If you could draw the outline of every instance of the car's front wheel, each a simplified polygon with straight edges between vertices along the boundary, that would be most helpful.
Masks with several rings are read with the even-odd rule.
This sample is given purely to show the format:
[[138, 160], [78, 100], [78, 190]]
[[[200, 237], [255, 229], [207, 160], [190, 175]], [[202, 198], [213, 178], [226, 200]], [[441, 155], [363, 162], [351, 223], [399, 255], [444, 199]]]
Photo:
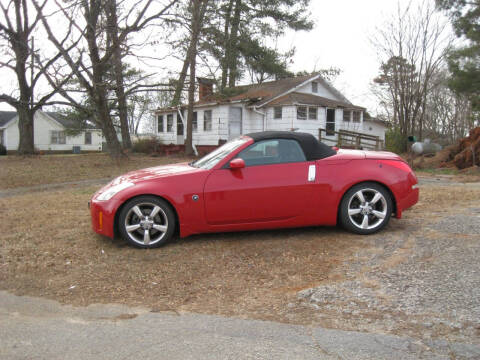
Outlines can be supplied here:
[[176, 226], [174, 213], [170, 205], [162, 199], [151, 196], [140, 196], [129, 201], [124, 205], [119, 215], [118, 222], [120, 232], [125, 240], [134, 246], [142, 248], [152, 248], [160, 246], [166, 243], [173, 235]]
[[353, 186], [343, 197], [340, 207], [340, 221], [344, 228], [355, 233], [362, 234], [371, 234], [380, 230], [387, 225], [392, 213], [393, 204], [391, 196], [387, 190], [382, 186], [376, 183], [367, 182]]

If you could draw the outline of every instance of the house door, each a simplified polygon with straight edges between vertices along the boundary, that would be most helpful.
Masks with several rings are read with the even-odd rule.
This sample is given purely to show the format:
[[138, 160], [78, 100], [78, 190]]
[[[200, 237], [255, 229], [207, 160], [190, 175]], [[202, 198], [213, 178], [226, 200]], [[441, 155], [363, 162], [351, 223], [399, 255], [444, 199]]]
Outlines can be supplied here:
[[184, 144], [184, 124], [179, 114], [177, 112], [177, 145], [181, 145]]
[[237, 137], [241, 135], [242, 133], [242, 108], [238, 107], [230, 107], [229, 112], [229, 139], [232, 139]]
[[335, 134], [335, 109], [327, 109], [326, 128], [326, 136], [334, 136]]

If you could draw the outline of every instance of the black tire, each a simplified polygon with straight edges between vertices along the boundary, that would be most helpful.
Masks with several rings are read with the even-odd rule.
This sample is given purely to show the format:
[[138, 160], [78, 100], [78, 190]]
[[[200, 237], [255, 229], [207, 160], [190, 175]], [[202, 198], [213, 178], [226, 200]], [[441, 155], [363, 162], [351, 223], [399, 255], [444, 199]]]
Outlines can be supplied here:
[[[172, 237], [175, 231], [176, 223], [174, 212], [170, 205], [162, 199], [152, 196], [142, 196], [129, 200], [123, 207], [118, 218], [118, 223], [119, 231], [123, 238], [130, 244], [139, 248], [153, 248], [161, 246], [168, 242]], [[154, 216], [150, 216], [155, 211]]]
[[347, 230], [359, 234], [366, 235], [374, 233], [384, 228], [389, 223], [393, 208], [393, 202], [390, 194], [388, 190], [380, 184], [371, 182], [366, 182], [355, 185], [345, 193], [340, 204], [339, 219], [340, 224]]

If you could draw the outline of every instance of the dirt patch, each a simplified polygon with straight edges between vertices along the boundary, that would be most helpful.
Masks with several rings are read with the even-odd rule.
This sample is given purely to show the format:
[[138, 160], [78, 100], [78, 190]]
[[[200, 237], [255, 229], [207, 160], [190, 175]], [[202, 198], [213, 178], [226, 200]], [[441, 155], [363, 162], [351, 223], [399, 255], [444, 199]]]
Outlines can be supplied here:
[[130, 155], [128, 159], [124, 159], [117, 163], [111, 159], [108, 155], [99, 153], [93, 154], [71, 155], [47, 155], [26, 157], [16, 156], [8, 156], [0, 157], [0, 189], [8, 189], [22, 187], [66, 182], [74, 180], [77, 181], [90, 179], [111, 178], [132, 170], [162, 165], [177, 162], [190, 161], [191, 159], [175, 156], [153, 157], [142, 155]]

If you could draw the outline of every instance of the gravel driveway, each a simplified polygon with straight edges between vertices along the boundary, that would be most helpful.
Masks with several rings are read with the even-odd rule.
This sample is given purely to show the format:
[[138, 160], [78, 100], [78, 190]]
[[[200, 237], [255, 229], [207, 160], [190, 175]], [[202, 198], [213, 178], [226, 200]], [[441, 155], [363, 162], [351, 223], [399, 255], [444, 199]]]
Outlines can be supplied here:
[[[368, 239], [370, 246], [359, 250], [355, 255], [355, 259], [342, 267], [341, 281], [335, 281], [298, 292], [299, 303], [314, 310], [317, 318], [322, 319], [333, 327], [347, 328], [372, 332], [401, 333], [424, 339], [437, 338], [454, 341], [460, 340], [480, 344], [480, 199], [473, 199], [467, 206], [440, 206], [434, 211], [424, 215], [418, 210], [415, 216], [398, 222], [393, 219], [388, 232], [383, 232]], [[450, 187], [479, 187], [478, 183], [465, 185], [442, 181], [429, 181], [422, 182], [422, 187], [441, 186], [441, 191], [448, 200]]]

